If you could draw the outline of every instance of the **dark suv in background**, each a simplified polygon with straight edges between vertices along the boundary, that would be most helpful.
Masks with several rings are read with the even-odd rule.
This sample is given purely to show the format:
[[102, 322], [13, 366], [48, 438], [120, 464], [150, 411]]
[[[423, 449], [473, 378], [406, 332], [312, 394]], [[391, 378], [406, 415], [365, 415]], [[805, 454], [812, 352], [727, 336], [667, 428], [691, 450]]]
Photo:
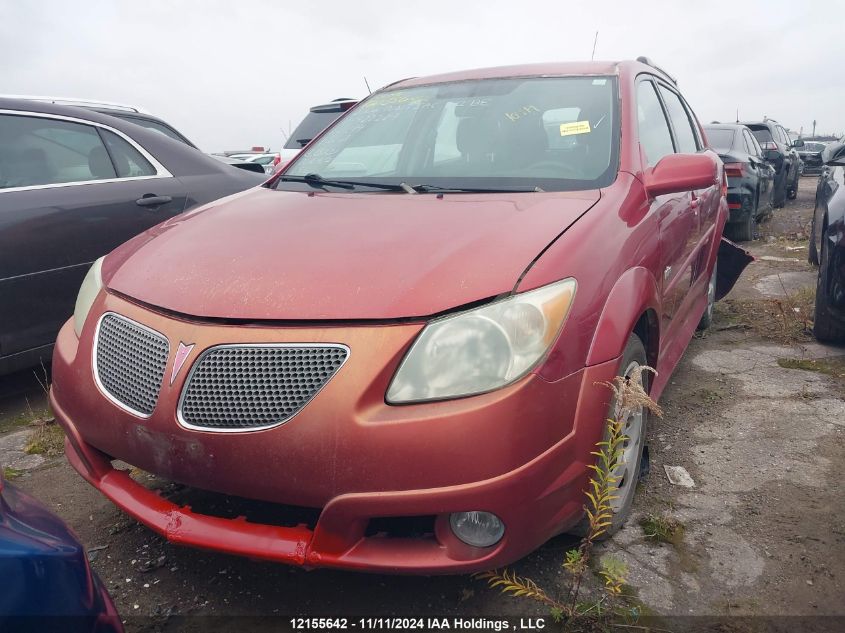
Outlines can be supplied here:
[[792, 142], [783, 126], [773, 119], [767, 119], [761, 122], [747, 122], [741, 123], [748, 127], [763, 149], [766, 160], [772, 165], [775, 170], [773, 203], [775, 207], [783, 207], [787, 198], [796, 199], [800, 172], [800, 160], [796, 148], [803, 147], [804, 143], [801, 139]]
[[287, 139], [281, 151], [281, 165], [285, 165], [297, 155], [299, 151], [343, 114], [358, 103], [358, 99], [344, 98], [337, 98], [328, 103], [311, 107], [308, 113]]

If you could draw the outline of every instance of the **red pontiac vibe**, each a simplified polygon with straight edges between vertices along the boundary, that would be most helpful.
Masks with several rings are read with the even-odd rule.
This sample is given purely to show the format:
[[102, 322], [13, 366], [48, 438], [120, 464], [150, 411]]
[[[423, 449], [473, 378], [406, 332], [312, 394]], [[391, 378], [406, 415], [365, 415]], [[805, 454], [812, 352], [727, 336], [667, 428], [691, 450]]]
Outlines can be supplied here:
[[[305, 566], [411, 573], [462, 573], [502, 566], [524, 556], [582, 519], [590, 453], [602, 435], [611, 392], [597, 384], [648, 363], [660, 372], [647, 386], [657, 399], [697, 327], [709, 325], [714, 302], [734, 281], [744, 262], [729, 245], [716, 282], [716, 260], [727, 212], [723, 168], [671, 77], [647, 62], [591, 62], [484, 69], [402, 81], [373, 94], [343, 116], [268, 183], [166, 221], [94, 263], [79, 293], [74, 316], [62, 329], [55, 349], [51, 403], [67, 433], [67, 457], [80, 474], [119, 507], [172, 542]], [[158, 495], [111, 465], [115, 459], [209, 494], [253, 499], [276, 510], [257, 518], [223, 516]], [[612, 527], [618, 530], [630, 512], [648, 420], [642, 411], [626, 420], [627, 443]]]

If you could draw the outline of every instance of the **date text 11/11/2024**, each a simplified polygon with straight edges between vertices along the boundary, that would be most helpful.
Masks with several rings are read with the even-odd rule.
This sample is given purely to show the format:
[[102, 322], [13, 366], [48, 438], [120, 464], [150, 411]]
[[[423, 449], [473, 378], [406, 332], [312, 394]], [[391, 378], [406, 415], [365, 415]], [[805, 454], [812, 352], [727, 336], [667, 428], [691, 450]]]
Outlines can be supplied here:
[[545, 620], [541, 618], [519, 618], [513, 621], [507, 618], [494, 619], [490, 618], [441, 617], [409, 618], [404, 617], [338, 618], [319, 618], [298, 617], [289, 619], [292, 629], [296, 631], [309, 631], [350, 630], [354, 629], [363, 630], [421, 631], [438, 630], [476, 631], [480, 630], [499, 631], [511, 630], [520, 631], [539, 631], [545, 629]]

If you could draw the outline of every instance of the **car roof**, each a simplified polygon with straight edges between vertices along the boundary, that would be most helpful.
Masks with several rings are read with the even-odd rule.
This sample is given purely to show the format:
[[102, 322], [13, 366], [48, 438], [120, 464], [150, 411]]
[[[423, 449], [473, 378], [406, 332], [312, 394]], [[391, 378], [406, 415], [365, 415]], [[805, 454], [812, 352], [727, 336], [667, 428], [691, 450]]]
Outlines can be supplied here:
[[216, 166], [221, 165], [196, 148], [130, 121], [86, 108], [22, 99], [0, 98], [0, 110], [39, 113], [70, 118], [98, 123], [120, 131], [139, 143], [167, 167], [169, 161], [189, 161], [195, 165]]
[[744, 124], [740, 123], [712, 123], [703, 125], [705, 130], [710, 129], [726, 129], [737, 130], [742, 129], [748, 127]]
[[466, 70], [429, 76], [405, 79], [389, 85], [388, 90], [434, 84], [483, 79], [526, 77], [613, 75], [620, 75], [626, 73], [635, 74], [641, 72], [646, 72], [662, 76], [674, 83], [674, 79], [663, 70], [657, 66], [639, 61], [628, 60], [622, 61], [557, 62], [493, 67]]
[[0, 97], [0, 110], [15, 110], [64, 116], [91, 121], [119, 128], [124, 124], [132, 125], [134, 129], [140, 127], [126, 121], [92, 109], [88, 107], [81, 107], [66, 105], [61, 105], [40, 101], [24, 99], [13, 99]]
[[132, 118], [152, 121], [164, 124], [171, 127], [166, 121], [154, 115], [141, 111], [133, 111], [118, 109], [101, 107], [94, 105], [89, 106], [85, 105], [80, 106], [75, 106], [85, 109], [120, 118]]
[[779, 122], [773, 119], [769, 119], [765, 121], [753, 121], [743, 122], [740, 124], [747, 126], [747, 127], [756, 126], [768, 127], [772, 125], [781, 125]]
[[146, 110], [137, 106], [111, 102], [80, 98], [51, 96], [33, 95], [5, 94], [0, 94], [0, 98], [17, 99], [73, 106], [95, 108], [106, 108], [119, 111], [149, 114]]

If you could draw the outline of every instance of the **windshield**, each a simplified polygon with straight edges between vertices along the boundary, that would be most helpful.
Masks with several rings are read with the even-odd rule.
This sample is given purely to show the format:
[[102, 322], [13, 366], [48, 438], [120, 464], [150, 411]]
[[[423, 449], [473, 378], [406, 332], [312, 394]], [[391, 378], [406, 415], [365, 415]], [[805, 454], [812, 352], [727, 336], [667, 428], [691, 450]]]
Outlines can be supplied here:
[[707, 138], [711, 147], [718, 153], [727, 153], [732, 149], [734, 140], [735, 130], [723, 128], [713, 128], [705, 127]]
[[[354, 179], [358, 182], [424, 184], [447, 188], [540, 188], [544, 190], [590, 189], [609, 185], [616, 175], [618, 142], [615, 80], [611, 77], [567, 77], [563, 78], [523, 78], [467, 81], [388, 91], [375, 94], [353, 110], [300, 155], [284, 173], [295, 177], [316, 174], [325, 179]], [[302, 189], [305, 185], [279, 180], [276, 188]]]
[[291, 134], [284, 146], [285, 149], [300, 149], [303, 147], [339, 117], [343, 113], [339, 108], [335, 111], [323, 112], [309, 112]]

